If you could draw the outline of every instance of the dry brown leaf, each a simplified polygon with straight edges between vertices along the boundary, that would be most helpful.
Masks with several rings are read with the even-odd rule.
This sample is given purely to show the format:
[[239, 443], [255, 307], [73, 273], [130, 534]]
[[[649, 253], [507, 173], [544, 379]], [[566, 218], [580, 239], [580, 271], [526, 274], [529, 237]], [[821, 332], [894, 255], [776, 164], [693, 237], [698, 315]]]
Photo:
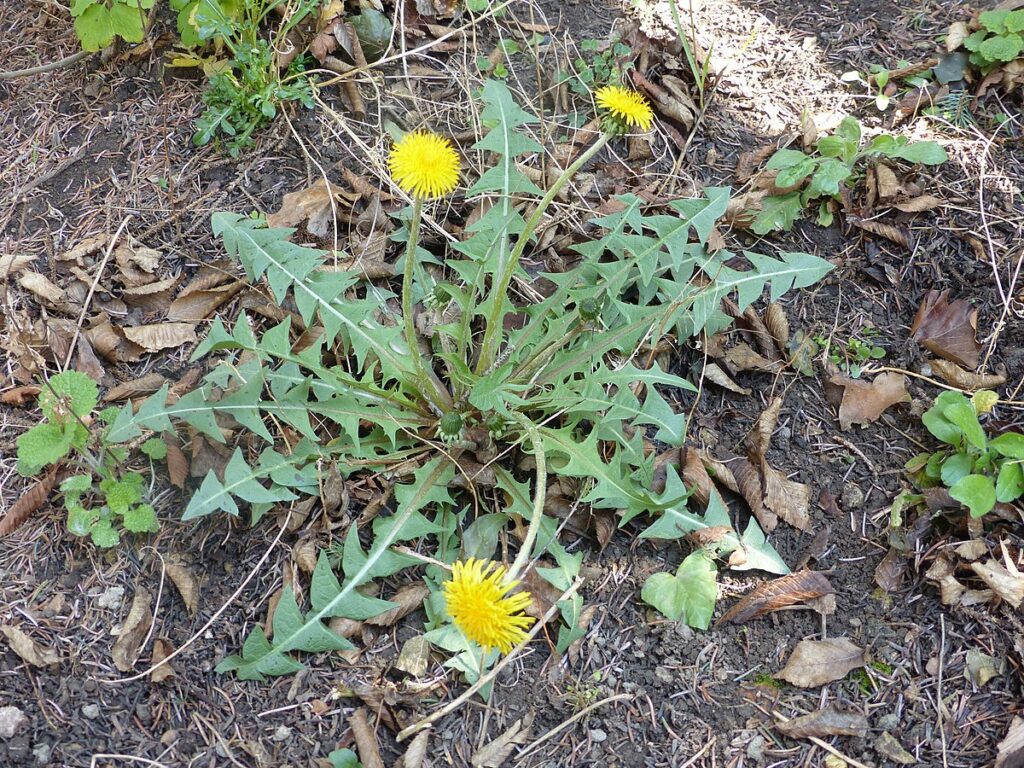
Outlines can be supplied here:
[[884, 200], [892, 198], [899, 194], [900, 188], [899, 182], [895, 174], [891, 168], [885, 164], [879, 163], [873, 167], [875, 182], [875, 191], [879, 200]]
[[997, 595], [1015, 608], [1019, 608], [1024, 599], [1024, 577], [1014, 567], [1014, 573], [996, 560], [992, 559], [984, 563], [974, 561], [968, 565]]
[[828, 392], [830, 400], [839, 399], [838, 418], [842, 429], [847, 430], [854, 424], [868, 424], [878, 419], [884, 411], [896, 403], [909, 402], [911, 398], [906, 388], [906, 379], [903, 375], [885, 371], [869, 383], [861, 379], [853, 379], [841, 374], [833, 374], [828, 382], [835, 394]]
[[802, 147], [809, 152], [813, 150], [817, 142], [818, 136], [818, 131], [813, 116], [808, 109], [802, 109], [800, 120], [801, 142]]
[[152, 607], [152, 597], [149, 592], [142, 588], [137, 588], [129, 613], [113, 646], [111, 654], [115, 665], [121, 672], [128, 672], [133, 668], [141, 650], [141, 645], [147, 634], [153, 622]]
[[101, 383], [105, 375], [105, 371], [92, 346], [87, 336], [79, 334], [76, 344], [76, 354], [74, 368], [78, 371], [84, 373], [98, 383]]
[[788, 479], [784, 473], [768, 465], [767, 460], [762, 460], [761, 464], [764, 492], [764, 505], [780, 518], [792, 526], [802, 531], [807, 531], [810, 526], [809, 508], [810, 504], [810, 487], [805, 484]]
[[909, 229], [881, 221], [864, 219], [853, 215], [847, 215], [847, 221], [858, 228], [871, 234], [878, 235], [909, 249], [911, 245]]
[[122, 330], [111, 322], [108, 318], [104, 317], [101, 321], [92, 327], [83, 331], [96, 351], [107, 360], [113, 362], [137, 362], [145, 351], [142, 347], [126, 338]]
[[781, 361], [772, 361], [761, 355], [744, 342], [740, 343], [729, 349], [720, 359], [731, 373], [753, 370], [771, 373], [777, 373], [781, 371], [784, 365]]
[[359, 759], [364, 768], [384, 768], [384, 763], [381, 757], [374, 728], [369, 723], [366, 707], [360, 707], [348, 718], [348, 724], [352, 731]]
[[[531, 565], [523, 574], [520, 579], [521, 589], [530, 594], [531, 602], [524, 610], [526, 614], [531, 616], [538, 620], [542, 619], [559, 598], [562, 593], [536, 571], [536, 565]], [[536, 563], [541, 566], [546, 567], [546, 563]]]
[[905, 558], [895, 549], [890, 549], [876, 567], [874, 573], [875, 583], [887, 592], [897, 592], [901, 587], [907, 567]]
[[167, 449], [166, 463], [171, 484], [180, 489], [184, 489], [185, 482], [188, 476], [189, 470], [189, 461], [174, 439], [169, 439], [165, 437], [165, 442]]
[[862, 738], [866, 736], [869, 725], [867, 718], [861, 712], [848, 712], [836, 709], [833, 705], [823, 709], [779, 723], [775, 727], [780, 731], [793, 739], [821, 738], [831, 736], [851, 736]]
[[157, 684], [174, 676], [176, 671], [170, 663], [159, 664], [173, 653], [173, 647], [169, 641], [159, 637], [154, 643], [151, 661], [151, 666], [160, 664], [150, 674], [150, 679], [152, 683]]
[[185, 321], [198, 322], [212, 315], [218, 308], [241, 290], [245, 284], [239, 280], [227, 285], [204, 290], [196, 290], [178, 296], [169, 304], [166, 320], [171, 321]]
[[722, 503], [722, 507], [726, 508], [725, 504], [713, 482], [702, 460], [699, 452], [690, 446], [684, 449], [684, 458], [682, 464], [682, 478], [686, 487], [692, 491], [693, 497], [698, 503], [704, 506], [708, 505], [712, 495], [717, 496]]
[[416, 678], [425, 676], [429, 666], [431, 651], [430, 643], [424, 636], [415, 636], [404, 642], [394, 667]]
[[139, 286], [150, 282], [154, 279], [153, 275], [158, 269], [163, 258], [160, 251], [142, 246], [133, 240], [116, 247], [113, 254], [120, 271], [120, 277], [126, 286]]
[[929, 362], [933, 371], [946, 381], [958, 388], [972, 391], [980, 389], [993, 389], [1006, 383], [1007, 379], [1005, 368], [994, 374], [977, 374], [964, 369], [949, 360], [936, 359]]
[[280, 209], [276, 212], [267, 215], [267, 227], [295, 227], [305, 224], [307, 231], [315, 237], [326, 237], [331, 230], [338, 204], [336, 198], [342, 191], [334, 185], [329, 185], [321, 179], [310, 187], [284, 196]]
[[65, 292], [42, 274], [32, 271], [26, 271], [17, 279], [20, 285], [45, 303], [52, 305], [57, 305], [64, 300]]
[[534, 718], [534, 713], [532, 711], [515, 721], [504, 731], [492, 741], [479, 749], [471, 756], [470, 763], [473, 768], [500, 768], [511, 754], [513, 749], [518, 745], [526, 744], [529, 739], [531, 728]]
[[317, 563], [318, 557], [318, 548], [315, 538], [311, 537], [307, 537], [299, 540], [293, 545], [292, 552], [292, 559], [303, 573], [308, 575], [313, 573]]
[[769, 448], [771, 437], [777, 424], [783, 402], [782, 397], [775, 397], [758, 418], [746, 441], [746, 445], [752, 461], [760, 462]]
[[981, 346], [976, 337], [978, 311], [965, 300], [948, 301], [949, 291], [929, 290], [916, 313], [910, 330], [912, 338], [933, 353], [968, 369], [975, 369], [978, 365]]
[[887, 731], [879, 735], [874, 744], [875, 751], [886, 760], [902, 765], [916, 765], [920, 763], [913, 755], [906, 751], [896, 738], [896, 737]]
[[738, 157], [734, 174], [738, 182], [744, 182], [751, 178], [757, 170], [767, 159], [777, 151], [778, 146], [773, 143], [761, 147], [757, 149], [743, 152]]
[[197, 338], [194, 323], [158, 323], [148, 325], [125, 327], [123, 331], [126, 338], [148, 352], [154, 352], [196, 342]]
[[0, 537], [6, 536], [18, 528], [37, 510], [45, 503], [56, 482], [58, 466], [55, 465], [50, 471], [35, 483], [17, 499], [0, 521]]
[[787, 349], [790, 338], [790, 328], [787, 316], [780, 304], [773, 302], [768, 305], [764, 315], [764, 323], [770, 334], [780, 354], [785, 357], [788, 353]]
[[788, 606], [829, 595], [834, 594], [834, 589], [829, 581], [822, 573], [806, 570], [790, 574], [759, 585], [745, 596], [716, 622], [716, 626], [730, 621], [738, 624], [743, 623]]
[[24, 407], [34, 402], [41, 390], [39, 386], [33, 385], [23, 385], [14, 387], [0, 394], [0, 403], [13, 406]]
[[709, 381], [737, 394], [746, 395], [751, 395], [751, 390], [740, 386], [733, 381], [719, 366], [713, 363], [708, 363], [703, 367], [702, 376]]
[[169, 561], [166, 565], [166, 572], [182, 598], [189, 615], [194, 615], [197, 609], [199, 596], [199, 587], [198, 582], [193, 573], [183, 564]]
[[997, 747], [997, 754], [995, 762], [995, 768], [1021, 768], [1024, 764], [1024, 719], [1018, 716], [1014, 716], [1005, 737], [1000, 742]]
[[762, 475], [760, 469], [745, 458], [730, 462], [730, 468], [735, 479], [738, 489], [750, 508], [752, 513], [760, 524], [765, 533], [773, 532], [778, 524], [778, 518], [775, 512], [767, 508], [764, 503], [764, 488]]
[[95, 253], [106, 247], [109, 239], [109, 235], [99, 235], [85, 239], [69, 250], [61, 254], [57, 255], [57, 261], [71, 261], [77, 263], [80, 267], [83, 263], [83, 258], [88, 255]]
[[966, 39], [970, 34], [967, 24], [962, 21], [958, 21], [951, 24], [947, 31], [945, 44], [947, 53], [952, 53], [961, 47]]
[[954, 568], [951, 562], [943, 556], [939, 556], [932, 564], [925, 574], [925, 578], [938, 584], [940, 589], [940, 599], [943, 605], [951, 606], [959, 604], [964, 594], [967, 589], [953, 576]]
[[53, 649], [42, 646], [17, 627], [9, 625], [2, 625], [0, 631], [5, 635], [12, 650], [24, 661], [33, 666], [43, 668], [59, 664], [60, 658], [57, 652]]
[[902, 202], [894, 203], [893, 207], [902, 212], [907, 213], [915, 213], [929, 211], [943, 206], [946, 202], [930, 194], [926, 194]]
[[420, 608], [429, 593], [429, 589], [422, 583], [412, 583], [401, 588], [392, 596], [387, 599], [397, 606], [375, 617], [366, 620], [366, 623], [376, 626], [391, 626], [410, 613]]
[[776, 677], [799, 687], [817, 687], [842, 678], [850, 671], [864, 666], [865, 660], [864, 651], [847, 638], [831, 638], [823, 640], [803, 640], [798, 643], [785, 666]]
[[17, 273], [25, 269], [35, 261], [36, 257], [28, 254], [6, 254], [0, 256], [0, 280], [5, 280]]
[[162, 375], [155, 372], [151, 372], [138, 378], [123, 382], [111, 388], [103, 397], [104, 402], [117, 402], [151, 394], [160, 389], [168, 380]]

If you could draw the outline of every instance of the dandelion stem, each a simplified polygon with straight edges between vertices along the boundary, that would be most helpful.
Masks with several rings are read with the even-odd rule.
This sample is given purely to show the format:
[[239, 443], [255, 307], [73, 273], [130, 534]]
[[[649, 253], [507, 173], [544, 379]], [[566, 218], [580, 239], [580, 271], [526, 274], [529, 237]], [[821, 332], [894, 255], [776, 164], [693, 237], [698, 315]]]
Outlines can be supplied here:
[[476, 375], [484, 375], [491, 367], [495, 360], [502, 335], [505, 298], [517, 265], [522, 254], [539, 224], [546, 209], [569, 180], [612, 138], [613, 134], [606, 131], [560, 175], [537, 205], [533, 213], [526, 224], [506, 262], [502, 264], [496, 280], [491, 287], [493, 301], [487, 320], [479, 358], [476, 367]]
[[543, 443], [536, 425], [525, 416], [517, 412], [512, 412], [512, 417], [523, 429], [527, 433], [533, 448], [536, 467], [536, 487], [534, 495], [534, 503], [531, 517], [526, 534], [516, 558], [506, 576], [511, 581], [517, 579], [530, 557], [543, 515], [546, 496], [546, 455], [544, 450]]

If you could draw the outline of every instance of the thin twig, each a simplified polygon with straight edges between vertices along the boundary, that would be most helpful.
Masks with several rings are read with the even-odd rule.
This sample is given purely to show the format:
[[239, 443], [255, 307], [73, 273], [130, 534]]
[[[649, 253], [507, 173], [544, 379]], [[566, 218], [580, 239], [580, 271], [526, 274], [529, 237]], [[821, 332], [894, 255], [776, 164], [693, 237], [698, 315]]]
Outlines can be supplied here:
[[636, 697], [628, 692], [611, 696], [594, 703], [578, 712], [557, 726], [553, 728], [532, 743], [517, 755], [517, 760], [521, 760], [528, 754], [536, 749], [543, 743], [556, 735], [577, 721], [585, 717], [591, 712], [607, 704], [622, 700], [631, 700]]
[[24, 69], [4, 72], [0, 72], [0, 81], [41, 74], [74, 64], [89, 56], [91, 52], [85, 51], [80, 51], [65, 58], [37, 66]]

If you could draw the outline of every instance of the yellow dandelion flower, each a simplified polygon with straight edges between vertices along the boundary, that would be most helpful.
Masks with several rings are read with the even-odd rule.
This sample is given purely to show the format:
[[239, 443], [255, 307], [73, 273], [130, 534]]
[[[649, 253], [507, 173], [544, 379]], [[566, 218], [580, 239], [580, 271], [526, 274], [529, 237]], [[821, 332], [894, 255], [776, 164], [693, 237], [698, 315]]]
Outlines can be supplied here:
[[595, 93], [598, 106], [608, 111], [611, 118], [621, 125], [638, 128], [645, 132], [650, 129], [653, 119], [653, 112], [649, 102], [644, 96], [633, 90], [620, 86], [610, 85], [601, 88]]
[[447, 139], [431, 133], [416, 131], [409, 133], [394, 145], [390, 153], [389, 166], [391, 174], [398, 186], [412, 196], [422, 199], [444, 196], [452, 192], [458, 184], [460, 165], [458, 154]]
[[505, 580], [505, 567], [471, 557], [467, 562], [456, 562], [453, 567], [452, 579], [443, 585], [447, 610], [454, 623], [467, 637], [487, 650], [494, 648], [505, 654], [526, 637], [526, 630], [533, 623], [533, 619], [520, 613], [530, 604], [530, 593], [523, 592], [507, 595], [519, 582]]

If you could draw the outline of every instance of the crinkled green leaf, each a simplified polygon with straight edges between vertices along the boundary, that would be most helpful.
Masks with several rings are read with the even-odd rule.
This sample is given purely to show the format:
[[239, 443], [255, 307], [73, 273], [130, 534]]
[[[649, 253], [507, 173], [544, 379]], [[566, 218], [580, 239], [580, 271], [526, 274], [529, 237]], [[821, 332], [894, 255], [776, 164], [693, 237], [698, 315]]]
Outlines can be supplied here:
[[44, 422], [33, 427], [17, 438], [18, 472], [26, 476], [33, 475], [46, 466], [54, 463], [66, 456], [72, 447], [73, 429], [63, 429], [57, 424]]
[[38, 401], [46, 419], [56, 424], [64, 424], [74, 420], [74, 416], [81, 418], [89, 415], [98, 403], [98, 388], [95, 382], [85, 374], [72, 370], [53, 375], [41, 389]]

